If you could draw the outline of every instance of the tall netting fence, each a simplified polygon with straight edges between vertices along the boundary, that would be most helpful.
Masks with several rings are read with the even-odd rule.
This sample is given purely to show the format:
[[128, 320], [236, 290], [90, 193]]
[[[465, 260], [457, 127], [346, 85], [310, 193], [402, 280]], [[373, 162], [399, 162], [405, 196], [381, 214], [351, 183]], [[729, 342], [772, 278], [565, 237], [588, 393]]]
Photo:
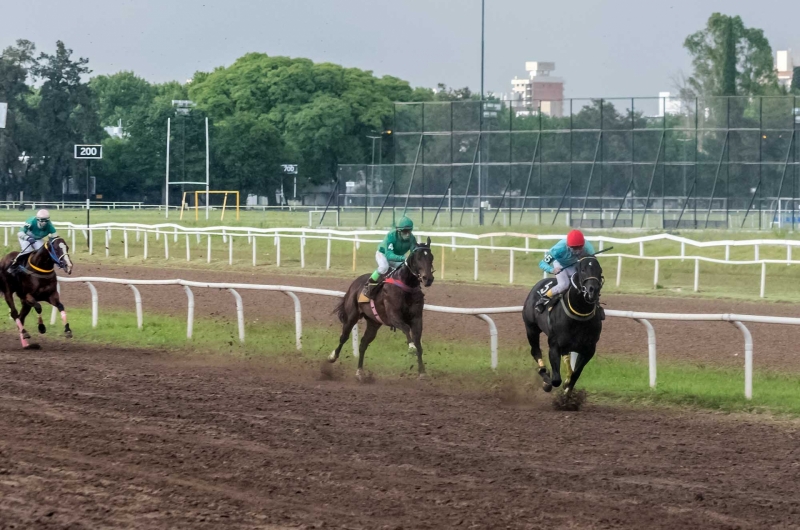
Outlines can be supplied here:
[[533, 107], [514, 102], [436, 102], [395, 104], [390, 154], [381, 164], [339, 167], [338, 183], [328, 205], [366, 226], [385, 225], [404, 213], [411, 213], [419, 224], [445, 226], [534, 224], [585, 227], [685, 228], [793, 228], [800, 220], [800, 97], [725, 97], [698, 99], [653, 98], [583, 99], [538, 102]]

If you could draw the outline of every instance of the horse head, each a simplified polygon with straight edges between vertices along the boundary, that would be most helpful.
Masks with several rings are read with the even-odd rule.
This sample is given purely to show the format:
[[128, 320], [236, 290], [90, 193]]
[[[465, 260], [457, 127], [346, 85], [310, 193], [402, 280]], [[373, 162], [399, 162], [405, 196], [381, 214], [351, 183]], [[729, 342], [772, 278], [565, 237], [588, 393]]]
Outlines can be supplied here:
[[52, 260], [54, 264], [63, 269], [69, 274], [71, 274], [73, 267], [73, 265], [69, 256], [69, 248], [65, 240], [62, 237], [58, 236], [49, 240], [45, 246], [49, 256]]
[[579, 262], [577, 276], [578, 288], [583, 294], [584, 298], [588, 303], [595, 304], [599, 301], [601, 291], [604, 281], [600, 264], [595, 256], [583, 257]]
[[430, 247], [431, 241], [428, 236], [426, 244], [419, 244], [410, 255], [406, 262], [409, 269], [426, 287], [431, 286], [434, 280], [433, 255]]

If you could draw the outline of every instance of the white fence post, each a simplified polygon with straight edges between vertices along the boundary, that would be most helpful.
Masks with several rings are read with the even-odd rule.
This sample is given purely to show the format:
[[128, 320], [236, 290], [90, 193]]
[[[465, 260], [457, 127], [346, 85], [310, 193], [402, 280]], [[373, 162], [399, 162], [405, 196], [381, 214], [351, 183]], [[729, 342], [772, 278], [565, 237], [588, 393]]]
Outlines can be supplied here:
[[725, 245], [725, 261], [729, 261], [730, 259], [730, 245]]
[[254, 267], [257, 265], [257, 246], [256, 242], [257, 238], [254, 234], [252, 237], [252, 263]]
[[[8, 226], [4, 227], [4, 246], [7, 247], [8, 247]], [[74, 247], [74, 244], [73, 245]]]
[[742, 332], [745, 342], [745, 373], [744, 392], [745, 398], [749, 400], [752, 399], [753, 362], [753, 345], [752, 336], [748, 328], [741, 322], [736, 321], [731, 322]]
[[489, 326], [490, 339], [491, 357], [491, 366], [492, 370], [496, 370], [498, 363], [497, 340], [497, 330], [496, 326], [494, 322], [488, 315], [484, 314], [477, 314], [475, 316], [485, 321]]
[[759, 261], [760, 249], [758, 244], [755, 244], [754, 247], [754, 261]]
[[302, 310], [300, 301], [298, 297], [293, 292], [285, 291], [283, 292], [290, 297], [294, 303], [295, 313], [296, 343], [296, 347], [298, 351], [302, 351]]
[[124, 256], [126, 260], [129, 256], [128, 239], [128, 234], [127, 230], [123, 229], [123, 234], [124, 252]]
[[143, 261], [146, 261], [148, 257], [148, 233], [145, 229], [144, 234], [144, 241], [143, 246], [144, 244], [143, 255]]
[[[245, 343], [245, 330], [244, 321], [243, 304], [242, 299], [239, 293], [235, 290], [231, 288], [227, 290], [234, 296], [236, 306], [237, 320], [239, 339], [241, 343]], [[232, 240], [232, 236], [229, 236], [230, 240]]]
[[89, 254], [93, 256], [93, 230], [89, 227], [87, 236], [89, 241]]
[[92, 324], [92, 328], [96, 328], [98, 321], [98, 299], [97, 290], [91, 282], [86, 282], [86, 284], [89, 288], [91, 295]]
[[166, 232], [164, 235], [164, 246], [165, 260], [169, 260], [169, 238]]
[[644, 256], [644, 250], [643, 243], [641, 240], [639, 243], [639, 256], [642, 257]]
[[304, 249], [305, 245], [305, 232], [301, 232], [300, 243], [300, 263], [301, 269], [305, 269], [305, 253]]
[[477, 281], [478, 279], [478, 249], [476, 246], [474, 249], [474, 280]]
[[654, 272], [653, 289], [657, 289], [658, 285], [659, 273], [659, 260], [657, 259], [653, 261], [655, 264], [654, 268]]
[[229, 265], [233, 265], [233, 235], [228, 235], [229, 251]]
[[207, 263], [211, 263], [211, 256], [212, 246], [211, 239], [212, 237], [210, 233], [207, 238]]
[[189, 234], [186, 234], [186, 260], [187, 262], [191, 261], [190, 248], [190, 238]]
[[141, 330], [143, 327], [143, 319], [142, 300], [141, 295], [139, 291], [136, 286], [131, 284], [132, 285], [128, 285], [132, 290], [134, 294], [135, 302], [135, 307], [137, 319], [137, 328]]
[[787, 244], [787, 266], [791, 264], [790, 263], [792, 259], [792, 246]]
[[104, 231], [105, 239], [105, 256], [109, 258], [109, 239], [110, 241], [109, 234], [110, 230], [106, 230]]
[[649, 375], [649, 384], [652, 389], [656, 388], [657, 374], [657, 361], [656, 338], [654, 328], [648, 320], [644, 319], [634, 319], [644, 326], [646, 330], [648, 339], [648, 353]]
[[193, 327], [194, 315], [195, 303], [193, 293], [188, 286], [184, 285], [184, 289], [187, 296], [188, 313], [187, 316], [187, 339], [191, 339], [193, 332]]
[[509, 283], [513, 285], [514, 279], [514, 251], [513, 248], [510, 252], [509, 276]]
[[681, 243], [681, 255], [680, 253], [681, 260], [683, 263], [685, 256], [685, 243], [683, 240]]
[[766, 273], [766, 262], [762, 262], [761, 272], [760, 287], [760, 297], [763, 298], [765, 297]]
[[276, 266], [280, 268], [281, 259], [281, 255], [280, 236], [276, 235], [275, 239], [276, 253]]
[[699, 288], [699, 259], [695, 259], [694, 281], [694, 292], [698, 292]]
[[[76, 236], [76, 230], [73, 229], [71, 235], [72, 236], [71, 239], [72, 244], [71, 249], [73, 249], [73, 252], [76, 248], [76, 240], [75, 242]], [[8, 246], [7, 243], [6, 246]]]
[[330, 232], [328, 234], [327, 244], [326, 263], [326, 269], [330, 269], [331, 265], [331, 238], [332, 236]]
[[616, 287], [619, 287], [621, 282], [622, 261], [622, 257], [621, 254], [618, 258], [617, 270], [616, 279]]

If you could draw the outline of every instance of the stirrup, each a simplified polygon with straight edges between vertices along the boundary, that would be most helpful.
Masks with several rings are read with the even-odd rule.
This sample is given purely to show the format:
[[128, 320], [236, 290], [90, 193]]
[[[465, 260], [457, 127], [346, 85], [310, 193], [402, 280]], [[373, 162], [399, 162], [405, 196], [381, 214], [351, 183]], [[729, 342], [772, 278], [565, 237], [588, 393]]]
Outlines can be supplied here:
[[553, 300], [545, 295], [536, 302], [535, 308], [538, 313], [543, 313], [546, 308], [550, 303]]

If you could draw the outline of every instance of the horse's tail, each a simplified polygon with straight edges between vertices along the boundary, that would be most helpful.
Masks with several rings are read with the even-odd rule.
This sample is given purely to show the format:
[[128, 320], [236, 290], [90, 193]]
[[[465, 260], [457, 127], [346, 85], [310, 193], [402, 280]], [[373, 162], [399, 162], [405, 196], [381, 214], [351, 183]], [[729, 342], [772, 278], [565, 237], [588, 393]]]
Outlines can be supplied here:
[[347, 312], [345, 308], [346, 300], [347, 300], [347, 296], [344, 297], [342, 297], [340, 301], [334, 309], [333, 313], [336, 313], [340, 322], [343, 324], [347, 321]]

